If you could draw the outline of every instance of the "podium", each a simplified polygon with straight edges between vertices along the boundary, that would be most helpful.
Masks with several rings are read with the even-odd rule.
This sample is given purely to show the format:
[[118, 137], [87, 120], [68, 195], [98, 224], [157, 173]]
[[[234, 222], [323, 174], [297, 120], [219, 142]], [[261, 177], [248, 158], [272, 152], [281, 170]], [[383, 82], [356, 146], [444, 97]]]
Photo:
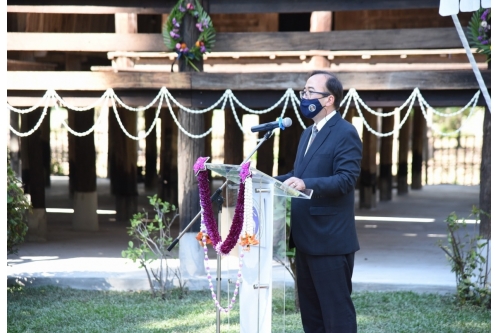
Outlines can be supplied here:
[[[298, 191], [255, 169], [249, 168], [252, 173], [253, 193], [253, 212], [254, 232], [259, 243], [243, 253], [242, 280], [239, 287], [240, 333], [261, 333], [284, 332], [285, 324], [284, 320], [286, 295], [286, 277], [294, 284], [290, 274], [284, 266], [287, 262], [286, 251], [286, 234], [287, 198], [304, 199], [310, 199], [312, 195], [312, 190]], [[227, 179], [227, 184], [225, 191], [225, 205], [230, 207], [235, 205], [240, 181], [240, 165], [216, 164], [206, 163], [206, 168]], [[273, 292], [280, 296], [280, 300], [273, 309]], [[275, 314], [273, 319], [273, 310]]]

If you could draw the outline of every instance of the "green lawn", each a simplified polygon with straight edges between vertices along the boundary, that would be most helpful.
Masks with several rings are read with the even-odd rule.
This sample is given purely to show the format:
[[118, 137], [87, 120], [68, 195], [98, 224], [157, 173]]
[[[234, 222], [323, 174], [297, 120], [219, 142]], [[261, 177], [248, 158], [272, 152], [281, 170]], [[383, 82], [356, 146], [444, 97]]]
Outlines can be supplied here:
[[[216, 331], [216, 319], [215, 310], [208, 291], [191, 291], [180, 300], [175, 292], [168, 300], [151, 299], [149, 292], [126, 292], [88, 291], [58, 288], [57, 287], [28, 287], [20, 291], [8, 292], [7, 300], [8, 312], [8, 332], [38, 333], [93, 332], [99, 333], [106, 332], [145, 332], [212, 333]], [[472, 306], [458, 306], [453, 303], [452, 297], [432, 294], [418, 294], [410, 292], [359, 292], [352, 295], [357, 310], [358, 332], [363, 333], [417, 332], [421, 333], [442, 332], [491, 332], [491, 311]], [[287, 301], [283, 304], [282, 292], [275, 292], [273, 322], [273, 332], [302, 332], [299, 314], [293, 312], [293, 290], [288, 290]], [[229, 315], [221, 314], [221, 332], [239, 332], [239, 304]]]

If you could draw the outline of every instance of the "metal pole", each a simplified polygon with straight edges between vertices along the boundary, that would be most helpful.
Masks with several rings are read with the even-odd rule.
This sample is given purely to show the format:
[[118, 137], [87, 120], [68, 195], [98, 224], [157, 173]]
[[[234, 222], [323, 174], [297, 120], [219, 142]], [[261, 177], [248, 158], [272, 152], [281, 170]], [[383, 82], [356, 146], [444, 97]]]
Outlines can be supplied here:
[[[217, 268], [216, 287], [217, 291], [216, 292], [216, 297], [220, 305], [221, 297], [221, 256], [218, 252], [217, 255]], [[218, 198], [216, 199], [218, 203], [218, 227], [219, 235], [221, 232], [221, 222], [222, 204], [224, 200], [224, 198], [219, 194]], [[220, 312], [218, 308], [216, 310], [216, 333], [220, 333]]]

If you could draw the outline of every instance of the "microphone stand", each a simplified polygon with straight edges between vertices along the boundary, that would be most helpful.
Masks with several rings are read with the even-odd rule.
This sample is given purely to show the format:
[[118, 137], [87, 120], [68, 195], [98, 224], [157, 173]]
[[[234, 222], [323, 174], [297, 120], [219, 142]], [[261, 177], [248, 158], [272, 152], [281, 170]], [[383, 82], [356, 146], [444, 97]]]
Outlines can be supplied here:
[[[220, 226], [222, 205], [224, 198], [220, 195], [228, 182], [227, 179], [214, 193], [211, 197], [211, 202], [217, 202], [219, 208], [218, 213], [218, 217], [219, 231], [220, 233]], [[201, 209], [197, 214], [185, 228], [181, 231], [179, 235], [172, 243], [167, 249], [169, 252], [173, 249], [180, 239], [195, 222], [199, 218], [201, 214]], [[257, 145], [249, 155], [245, 159], [240, 165], [248, 162], [253, 155], [262, 144], [272, 136], [274, 128], [267, 131], [265, 135], [259, 140]], [[220, 301], [221, 281], [221, 255], [217, 253], [217, 276], [216, 281], [217, 297], [217, 301]], [[220, 312], [217, 308], [216, 317], [216, 333], [220, 333]]]

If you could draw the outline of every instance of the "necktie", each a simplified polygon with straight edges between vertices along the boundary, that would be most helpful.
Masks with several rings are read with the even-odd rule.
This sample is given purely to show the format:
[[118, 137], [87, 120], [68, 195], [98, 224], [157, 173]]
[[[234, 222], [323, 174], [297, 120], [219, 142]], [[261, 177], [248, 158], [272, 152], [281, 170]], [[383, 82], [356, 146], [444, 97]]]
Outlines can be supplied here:
[[318, 132], [318, 130], [316, 126], [317, 125], [313, 125], [311, 137], [310, 144], [311, 145], [316, 136]]
[[312, 144], [312, 143], [314, 140], [318, 132], [318, 130], [316, 126], [317, 125], [313, 125], [311, 137], [305, 153], [307, 153], [308, 150]]

